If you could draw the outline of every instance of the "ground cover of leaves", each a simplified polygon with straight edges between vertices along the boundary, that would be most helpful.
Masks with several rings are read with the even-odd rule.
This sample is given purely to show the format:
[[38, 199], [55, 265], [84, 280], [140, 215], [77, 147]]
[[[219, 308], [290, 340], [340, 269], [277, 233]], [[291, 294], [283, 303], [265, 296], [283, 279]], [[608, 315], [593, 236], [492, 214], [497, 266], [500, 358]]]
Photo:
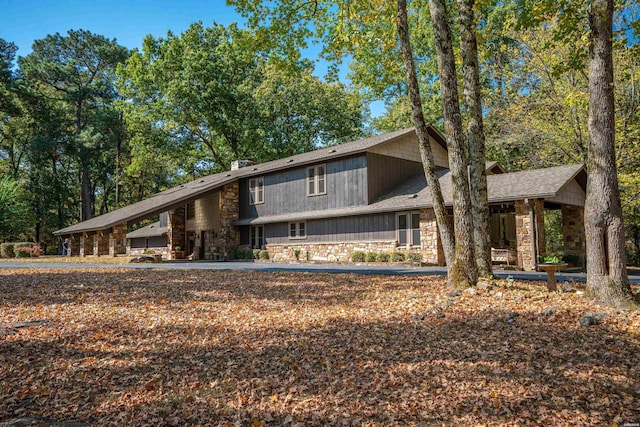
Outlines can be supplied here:
[[[640, 422], [640, 314], [597, 307], [577, 293], [547, 294], [542, 283], [496, 281], [496, 288], [451, 294], [443, 278], [426, 276], [415, 277], [243, 272], [127, 270], [114, 268], [97, 270], [0, 269], [0, 421], [26, 417], [73, 421], [93, 425], [243, 425], [252, 426], [289, 425], [609, 425]], [[577, 320], [587, 311], [607, 314], [596, 326], [584, 327]]]

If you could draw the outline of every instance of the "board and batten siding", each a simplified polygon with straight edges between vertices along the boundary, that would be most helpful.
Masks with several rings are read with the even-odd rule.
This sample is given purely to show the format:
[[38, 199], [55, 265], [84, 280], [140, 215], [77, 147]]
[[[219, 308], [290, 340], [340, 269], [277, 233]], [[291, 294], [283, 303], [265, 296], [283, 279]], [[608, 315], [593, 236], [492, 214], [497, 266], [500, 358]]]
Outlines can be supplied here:
[[387, 241], [396, 241], [396, 217], [395, 213], [376, 214], [333, 218], [306, 221], [307, 238], [303, 239], [288, 239], [289, 223], [265, 224], [265, 237], [267, 244], [298, 244], [328, 242]]
[[307, 170], [312, 164], [264, 175], [264, 203], [253, 205], [249, 204], [248, 178], [241, 179], [239, 183], [240, 211], [240, 218], [250, 218], [299, 212], [330, 209], [361, 205], [367, 205], [367, 160], [365, 154], [315, 164], [326, 164], [326, 195], [307, 196]]
[[377, 199], [386, 192], [412, 177], [419, 174], [425, 174], [421, 163], [409, 160], [372, 153], [367, 153], [368, 194], [369, 203], [373, 203]]

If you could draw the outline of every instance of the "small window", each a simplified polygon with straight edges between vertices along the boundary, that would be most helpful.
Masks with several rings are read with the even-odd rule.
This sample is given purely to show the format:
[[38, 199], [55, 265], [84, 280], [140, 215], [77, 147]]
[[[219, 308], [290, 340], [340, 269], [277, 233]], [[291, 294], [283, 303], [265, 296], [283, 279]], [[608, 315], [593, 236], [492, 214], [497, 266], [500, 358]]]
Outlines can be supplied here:
[[308, 196], [322, 195], [326, 193], [326, 168], [324, 164], [311, 167], [307, 168], [307, 192]]
[[252, 249], [264, 249], [264, 226], [251, 226], [250, 233], [250, 243]]
[[195, 201], [192, 201], [186, 205], [186, 218], [189, 219], [194, 219], [195, 217]]
[[264, 203], [264, 177], [254, 178], [249, 180], [250, 204], [254, 205], [255, 204], [259, 204]]
[[292, 239], [305, 239], [306, 237], [306, 223], [304, 222], [293, 222], [289, 223], [289, 238]]
[[397, 215], [397, 240], [399, 246], [420, 246], [420, 224], [419, 213], [415, 212], [409, 213], [401, 213]]

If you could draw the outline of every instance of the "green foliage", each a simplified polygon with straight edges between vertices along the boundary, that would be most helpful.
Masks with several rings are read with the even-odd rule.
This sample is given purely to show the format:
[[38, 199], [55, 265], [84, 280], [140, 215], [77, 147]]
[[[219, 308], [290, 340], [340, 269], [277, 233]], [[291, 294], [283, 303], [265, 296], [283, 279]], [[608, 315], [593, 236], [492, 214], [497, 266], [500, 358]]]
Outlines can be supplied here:
[[259, 259], [262, 260], [268, 260], [269, 258], [269, 254], [267, 250], [260, 250], [259, 255]]
[[351, 261], [354, 262], [365, 262], [366, 255], [365, 252], [361, 251], [353, 251], [351, 255]]
[[561, 263], [561, 259], [556, 256], [549, 255], [545, 256], [539, 256], [538, 258], [538, 262], [542, 263], [546, 263], [555, 264]]
[[34, 246], [34, 242], [19, 242], [14, 244], [14, 250], [16, 257], [21, 258], [25, 258], [34, 256], [38, 256], [33, 252]]
[[365, 255], [365, 261], [368, 262], [375, 262], [376, 260], [376, 253], [374, 252], [367, 252]]
[[5, 258], [11, 258], [15, 257], [14, 247], [15, 245], [16, 244], [8, 242], [10, 243], [4, 243], [0, 244], [0, 257]]
[[385, 263], [390, 261], [391, 255], [388, 253], [384, 252], [380, 252], [376, 254], [376, 262], [380, 262]]
[[405, 261], [412, 263], [421, 263], [423, 258], [421, 253], [415, 252], [408, 252], [405, 257]]
[[294, 249], [293, 254], [294, 252], [294, 256], [297, 262], [298, 260], [299, 262], [299, 259], [301, 251], [300, 249]]
[[254, 257], [254, 250], [250, 248], [246, 247], [248, 248], [238, 248], [234, 250], [233, 255], [234, 258], [240, 260], [248, 260], [257, 259], [257, 255], [259, 254], [259, 250]]
[[391, 261], [394, 262], [403, 262], [405, 259], [405, 254], [401, 252], [393, 252], [391, 255]]
[[261, 250], [259, 249], [253, 249], [252, 252], [250, 260], [251, 259], [259, 259], [260, 254]]
[[24, 218], [27, 213], [26, 208], [19, 198], [19, 188], [17, 182], [5, 177], [0, 180], [0, 238], [7, 238], [11, 236], [16, 236], [22, 231], [21, 228], [24, 223]]

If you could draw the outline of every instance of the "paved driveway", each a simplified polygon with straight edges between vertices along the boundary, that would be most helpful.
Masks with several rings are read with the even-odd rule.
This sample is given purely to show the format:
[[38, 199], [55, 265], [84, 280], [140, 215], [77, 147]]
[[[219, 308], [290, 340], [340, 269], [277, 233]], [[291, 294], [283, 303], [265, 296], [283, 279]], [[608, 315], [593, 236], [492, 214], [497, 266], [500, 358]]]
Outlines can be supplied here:
[[[178, 269], [215, 270], [225, 271], [236, 270], [270, 272], [292, 272], [345, 273], [369, 275], [431, 275], [442, 276], [446, 275], [446, 269], [442, 267], [381, 266], [330, 264], [301, 264], [238, 262], [177, 261], [158, 264], [106, 264], [26, 262], [0, 262], [0, 269], [21, 268], [84, 269], [109, 269], [113, 268], [173, 270]], [[499, 278], [506, 278], [510, 276], [517, 280], [546, 281], [546, 273], [534, 272], [495, 270], [494, 275]], [[557, 276], [558, 282], [573, 281], [584, 282], [587, 276], [583, 273], [565, 273], [559, 272]], [[630, 276], [631, 283], [640, 284], [640, 276]]]

